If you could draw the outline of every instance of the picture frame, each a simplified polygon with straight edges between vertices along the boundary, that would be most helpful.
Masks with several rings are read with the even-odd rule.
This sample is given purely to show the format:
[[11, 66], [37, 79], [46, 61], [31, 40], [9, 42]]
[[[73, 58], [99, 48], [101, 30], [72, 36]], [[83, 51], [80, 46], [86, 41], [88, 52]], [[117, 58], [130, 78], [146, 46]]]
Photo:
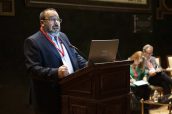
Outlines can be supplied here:
[[153, 18], [151, 14], [134, 14], [133, 17], [133, 22], [134, 20], [133, 24], [134, 22], [133, 26], [134, 24], [133, 29], [133, 33], [145, 33], [143, 34], [148, 33], [152, 33], [153, 31]]
[[158, 3], [159, 1], [159, 6], [156, 10], [156, 19], [162, 20], [163, 18], [164, 20], [164, 16], [168, 15], [172, 15], [172, 1], [170, 0], [159, 0]]
[[4, 0], [0, 1], [0, 16], [14, 16], [15, 14], [15, 0]]
[[144, 12], [142, 13], [149, 12], [147, 13], [151, 12], [151, 0], [25, 0], [26, 5], [30, 7], [50, 7], [65, 8], [82, 9], [91, 10], [106, 11], [123, 12]]

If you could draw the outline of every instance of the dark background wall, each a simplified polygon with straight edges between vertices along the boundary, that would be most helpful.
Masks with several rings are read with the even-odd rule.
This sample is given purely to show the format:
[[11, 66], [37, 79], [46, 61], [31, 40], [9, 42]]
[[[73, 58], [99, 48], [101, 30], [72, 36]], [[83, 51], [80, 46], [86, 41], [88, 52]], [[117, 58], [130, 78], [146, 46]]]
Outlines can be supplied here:
[[[155, 15], [156, 3], [153, 3], [152, 13], [147, 14], [134, 12], [132, 13], [105, 11], [80, 10], [67, 8], [58, 8], [59, 14], [63, 20], [62, 25], [62, 31], [66, 33], [72, 43], [77, 47], [87, 56], [89, 51], [90, 41], [93, 39], [108, 39], [117, 38], [120, 40], [118, 54], [118, 58], [122, 59], [126, 59], [134, 52], [138, 50], [142, 50], [143, 45], [149, 43], [155, 47], [154, 55], [160, 56], [164, 67], [166, 67], [166, 55], [172, 55], [171, 36], [172, 38], [172, 15], [166, 15], [163, 20], [157, 20]], [[23, 42], [27, 37], [35, 32], [39, 29], [39, 12], [45, 8], [27, 7], [25, 4], [24, 0], [15, 0], [15, 16], [0, 16], [1, 33], [0, 44], [0, 102], [0, 114], [24, 114], [30, 113], [27, 107], [28, 97], [28, 89], [29, 77], [27, 77], [25, 68], [24, 64], [23, 47]], [[148, 15], [152, 16], [152, 32], [133, 33], [133, 28], [134, 24], [133, 17], [134, 14], [139, 15]]]

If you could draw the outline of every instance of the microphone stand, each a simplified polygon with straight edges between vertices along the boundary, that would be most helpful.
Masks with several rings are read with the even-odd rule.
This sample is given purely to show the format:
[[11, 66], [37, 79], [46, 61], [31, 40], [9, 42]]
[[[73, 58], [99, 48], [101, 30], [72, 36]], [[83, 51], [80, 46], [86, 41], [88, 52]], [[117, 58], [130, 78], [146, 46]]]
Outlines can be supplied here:
[[76, 47], [72, 45], [69, 46], [73, 48], [85, 59], [88, 60], [88, 57]]
[[94, 66], [94, 62], [92, 60], [88, 60], [88, 59], [88, 57], [76, 47], [72, 45], [69, 46], [73, 48], [85, 59], [89, 61], [87, 62], [87, 66]]

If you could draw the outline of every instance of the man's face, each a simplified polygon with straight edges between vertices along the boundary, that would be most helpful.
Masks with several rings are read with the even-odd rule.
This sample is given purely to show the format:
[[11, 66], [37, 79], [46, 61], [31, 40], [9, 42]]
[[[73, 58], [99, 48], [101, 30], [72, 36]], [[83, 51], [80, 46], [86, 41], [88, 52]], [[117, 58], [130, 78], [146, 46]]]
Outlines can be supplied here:
[[148, 60], [153, 54], [153, 48], [147, 48], [144, 53], [144, 55]]
[[60, 31], [60, 27], [61, 19], [59, 17], [58, 13], [56, 11], [50, 10], [46, 12], [45, 15], [45, 19], [40, 21], [42, 22], [41, 25], [44, 29], [46, 32], [52, 33], [56, 33]]

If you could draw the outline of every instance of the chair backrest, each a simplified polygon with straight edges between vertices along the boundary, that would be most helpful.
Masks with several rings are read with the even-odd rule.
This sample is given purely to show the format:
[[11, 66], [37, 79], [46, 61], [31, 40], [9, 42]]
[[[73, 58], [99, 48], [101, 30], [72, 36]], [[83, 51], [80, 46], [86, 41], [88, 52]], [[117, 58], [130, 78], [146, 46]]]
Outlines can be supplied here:
[[[168, 55], [167, 58], [167, 64], [169, 68], [172, 68], [172, 55]], [[172, 75], [172, 70], [170, 73], [171, 77]]]
[[161, 66], [161, 60], [160, 56], [156, 56], [156, 59], [155, 59], [158, 65]]

